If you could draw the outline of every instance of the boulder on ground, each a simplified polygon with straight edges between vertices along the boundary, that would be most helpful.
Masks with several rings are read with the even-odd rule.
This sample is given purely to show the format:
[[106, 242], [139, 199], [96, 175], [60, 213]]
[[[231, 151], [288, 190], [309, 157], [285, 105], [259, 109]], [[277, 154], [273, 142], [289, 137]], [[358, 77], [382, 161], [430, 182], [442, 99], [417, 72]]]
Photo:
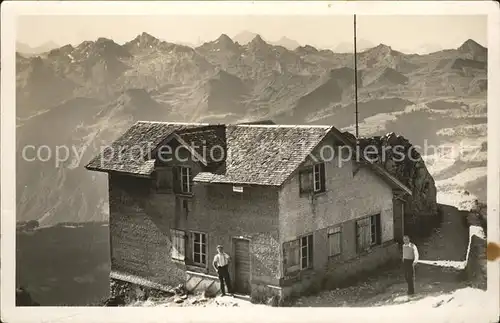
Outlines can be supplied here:
[[205, 290], [204, 290], [203, 294], [204, 298], [212, 298], [216, 297], [216, 292], [212, 291], [214, 290], [207, 289]]

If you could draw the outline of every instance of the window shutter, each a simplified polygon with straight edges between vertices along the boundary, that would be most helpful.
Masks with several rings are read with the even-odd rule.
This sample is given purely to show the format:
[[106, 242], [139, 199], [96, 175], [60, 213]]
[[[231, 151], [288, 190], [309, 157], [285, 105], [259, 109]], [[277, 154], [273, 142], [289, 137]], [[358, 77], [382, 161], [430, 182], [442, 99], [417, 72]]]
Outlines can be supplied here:
[[299, 172], [300, 188], [300, 192], [303, 193], [309, 193], [313, 191], [314, 186], [313, 171], [313, 167], [309, 167], [305, 169], [304, 169]]
[[381, 239], [382, 231], [380, 219], [380, 214], [379, 214], [372, 216], [375, 226], [375, 233], [374, 231], [375, 237], [375, 242], [376, 244], [380, 244], [381, 243]]
[[160, 186], [159, 176], [157, 171], [156, 170], [151, 173], [152, 180], [153, 178], [154, 188], [158, 189]]
[[173, 178], [171, 169], [165, 168], [159, 168], [156, 172], [155, 170], [156, 185], [157, 189], [164, 190], [171, 190], [172, 188], [172, 178]]
[[325, 186], [326, 182], [325, 173], [325, 164], [323, 163], [321, 163], [319, 167], [320, 167], [320, 190], [323, 191], [324, 191], [326, 187]]
[[180, 232], [182, 233], [179, 236], [179, 251], [181, 259], [181, 260], [185, 260], [185, 246], [186, 238], [184, 232]]
[[308, 268], [314, 267], [313, 266], [313, 235], [309, 235], [307, 238], [308, 244]]
[[180, 172], [180, 168], [178, 167], [173, 167], [172, 170], [173, 186], [174, 192], [178, 193], [181, 192], [181, 188], [180, 186], [181, 184], [179, 170]]
[[356, 230], [358, 247], [358, 251], [362, 251], [368, 248], [371, 244], [371, 223], [370, 218], [366, 218], [356, 221]]
[[185, 237], [185, 233], [182, 231], [173, 229], [171, 230], [172, 244], [171, 255], [173, 259], [184, 261], [185, 259], [185, 244], [186, 240]]
[[192, 169], [190, 168], [187, 169], [188, 175], [188, 180], [189, 192], [192, 193], [193, 179]]
[[294, 272], [300, 269], [300, 240], [296, 240], [292, 241], [283, 243], [284, 269], [285, 274], [289, 274]]
[[357, 247], [359, 253], [363, 248], [362, 232], [362, 228], [359, 221], [357, 221], [356, 224], [356, 229]]
[[328, 229], [329, 250], [329, 256], [334, 256], [339, 254], [342, 252], [341, 241], [341, 229], [338, 225], [337, 227], [333, 227]]

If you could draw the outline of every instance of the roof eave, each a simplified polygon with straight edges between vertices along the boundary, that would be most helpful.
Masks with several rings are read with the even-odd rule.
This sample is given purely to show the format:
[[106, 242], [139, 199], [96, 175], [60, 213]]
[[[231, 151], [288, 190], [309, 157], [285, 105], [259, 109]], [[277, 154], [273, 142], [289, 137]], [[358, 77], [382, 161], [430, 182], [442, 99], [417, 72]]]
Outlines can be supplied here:
[[329, 128], [327, 132], [323, 135], [316, 145], [311, 148], [300, 162], [297, 167], [284, 178], [279, 184], [275, 184], [275, 186], [281, 187], [282, 186], [291, 178], [292, 178], [297, 171], [301, 166], [306, 161], [308, 157], [318, 146], [332, 131], [334, 129], [338, 131], [334, 126], [329, 126]]
[[[392, 184], [403, 191], [408, 195], [412, 196], [412, 192], [407, 186], [402, 183], [396, 178], [389, 173], [381, 166], [370, 162], [361, 155], [359, 157], [365, 162], [369, 165], [381, 176], [382, 176]], [[339, 130], [332, 126], [331, 132], [340, 140], [345, 144], [351, 146], [356, 144], [343, 135]]]
[[150, 178], [151, 176], [152, 172], [145, 174], [147, 173], [136, 173], [124, 171], [115, 170], [111, 169], [104, 169], [95, 167], [87, 166], [89, 165], [85, 166], [86, 170], [97, 172], [111, 174], [113, 173], [118, 174], [133, 176], [133, 177]]
[[256, 186], [277, 187], [281, 187], [282, 185], [283, 184], [271, 183], [266, 183], [246, 182], [226, 181], [218, 181], [198, 180], [194, 179], [192, 180], [196, 183], [207, 184], [215, 184], [239, 186]]
[[395, 186], [395, 188], [399, 189], [405, 193], [407, 195], [408, 195], [412, 196], [412, 192], [409, 188], [396, 178], [389, 173], [379, 165], [373, 163], [369, 165], [371, 166], [377, 170], [381, 176], [385, 177], [391, 184]]

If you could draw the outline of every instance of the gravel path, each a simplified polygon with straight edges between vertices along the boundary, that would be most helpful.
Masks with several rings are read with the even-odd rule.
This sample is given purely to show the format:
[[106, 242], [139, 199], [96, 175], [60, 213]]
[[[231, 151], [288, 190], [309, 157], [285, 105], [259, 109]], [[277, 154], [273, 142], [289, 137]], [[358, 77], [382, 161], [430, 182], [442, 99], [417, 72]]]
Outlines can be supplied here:
[[[452, 207], [444, 206], [443, 222], [439, 228], [434, 230], [430, 237], [417, 244], [421, 259], [432, 264], [416, 264], [416, 279], [415, 286], [417, 294], [410, 299], [414, 301], [430, 296], [435, 296], [452, 292], [457, 289], [466, 287], [466, 283], [457, 279], [457, 269], [453, 265], [462, 264], [466, 256], [469, 234], [468, 229], [463, 220], [465, 214]], [[315, 296], [300, 297], [293, 306], [312, 307], [353, 306], [379, 306], [388, 305], [408, 300], [406, 293], [406, 285], [401, 267], [385, 271], [373, 276], [362, 282], [351, 287], [322, 292]], [[443, 265], [450, 264], [450, 269]]]

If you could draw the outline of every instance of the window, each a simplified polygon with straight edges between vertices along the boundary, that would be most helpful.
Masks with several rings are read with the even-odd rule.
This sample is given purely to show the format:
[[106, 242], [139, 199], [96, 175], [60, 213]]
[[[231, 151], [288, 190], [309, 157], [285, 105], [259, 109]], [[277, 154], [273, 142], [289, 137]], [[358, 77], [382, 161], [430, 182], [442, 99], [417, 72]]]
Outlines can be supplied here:
[[180, 176], [181, 184], [181, 192], [184, 193], [192, 193], [192, 178], [191, 169], [188, 167], [180, 167], [180, 172], [181, 178]]
[[197, 265], [204, 266], [208, 265], [207, 264], [207, 237], [206, 233], [192, 232], [192, 245], [193, 263]]
[[300, 189], [300, 194], [316, 193], [325, 192], [325, 163], [319, 163], [301, 170], [299, 173]]
[[342, 227], [338, 226], [337, 227], [329, 228], [328, 231], [329, 254], [330, 257], [336, 256], [340, 254], [341, 254], [342, 250], [341, 245], [341, 228]]
[[157, 170], [156, 185], [157, 189], [163, 191], [167, 191], [172, 190], [172, 171], [169, 169], [159, 169]]
[[358, 252], [360, 252], [368, 249], [374, 245], [380, 244], [381, 240], [380, 223], [380, 213], [363, 219], [358, 220], [356, 223], [356, 229]]
[[312, 266], [313, 258], [313, 236], [312, 234], [301, 238], [301, 267], [302, 269], [311, 268]]
[[314, 193], [326, 191], [325, 190], [325, 163], [322, 163], [314, 165]]
[[285, 274], [292, 273], [304, 269], [311, 268], [313, 265], [313, 236], [312, 234], [283, 244], [284, 264]]
[[171, 230], [172, 244], [171, 255], [172, 259], [174, 259], [184, 261], [185, 259], [185, 240], [186, 242], [185, 232], [179, 230], [173, 229]]

